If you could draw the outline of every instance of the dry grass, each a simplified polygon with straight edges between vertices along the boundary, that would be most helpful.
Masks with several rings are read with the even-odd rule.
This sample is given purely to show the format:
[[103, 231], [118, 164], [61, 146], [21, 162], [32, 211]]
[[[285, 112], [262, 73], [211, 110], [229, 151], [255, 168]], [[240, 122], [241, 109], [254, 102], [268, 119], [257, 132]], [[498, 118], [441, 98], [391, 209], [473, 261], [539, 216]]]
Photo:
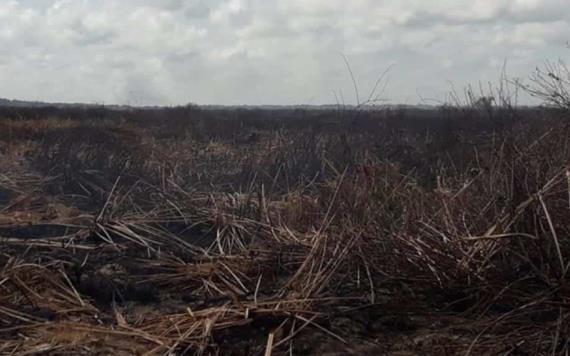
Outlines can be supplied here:
[[[266, 121], [272, 118], [241, 120], [239, 135], [223, 112], [213, 114], [189, 109], [170, 112], [173, 121], [153, 121], [160, 112], [133, 112], [120, 119], [14, 119], [2, 121], [0, 192], [0, 354], [141, 354], [396, 354], [567, 354], [570, 349], [570, 290], [567, 284], [570, 255], [570, 184], [570, 133], [564, 119], [512, 113], [499, 129], [485, 117], [478, 117], [479, 129], [461, 121], [466, 112], [458, 110], [454, 120], [434, 118], [426, 123], [410, 118], [405, 127], [387, 112], [317, 128], [320, 119]], [[395, 155], [384, 142], [406, 147]]]

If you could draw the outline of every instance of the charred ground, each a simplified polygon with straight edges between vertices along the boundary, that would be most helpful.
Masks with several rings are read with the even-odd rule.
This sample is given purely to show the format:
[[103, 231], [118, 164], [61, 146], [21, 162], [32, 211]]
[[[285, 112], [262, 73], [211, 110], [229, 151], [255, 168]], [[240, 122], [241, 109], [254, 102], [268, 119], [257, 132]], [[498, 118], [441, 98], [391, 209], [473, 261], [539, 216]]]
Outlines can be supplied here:
[[489, 106], [442, 107], [436, 110], [206, 110], [191, 106], [178, 108], [117, 110], [101, 108], [0, 108], [0, 354], [238, 354], [443, 354], [564, 354], [569, 352], [570, 323], [568, 273], [570, 258], [570, 118], [567, 111]]

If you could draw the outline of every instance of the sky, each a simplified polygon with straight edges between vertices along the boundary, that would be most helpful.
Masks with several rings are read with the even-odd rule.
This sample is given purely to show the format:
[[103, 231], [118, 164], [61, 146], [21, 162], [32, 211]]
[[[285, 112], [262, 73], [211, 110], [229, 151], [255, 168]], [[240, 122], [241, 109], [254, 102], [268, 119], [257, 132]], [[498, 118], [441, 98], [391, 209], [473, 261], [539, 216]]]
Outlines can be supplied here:
[[0, 0], [0, 97], [25, 100], [137, 105], [221, 104], [227, 105], [298, 104], [356, 103], [355, 89], [346, 62], [352, 71], [361, 101], [367, 100], [380, 74], [385, 73], [374, 97], [388, 103], [431, 104], [444, 101], [452, 89], [459, 90], [469, 84], [496, 82], [504, 68], [510, 77], [526, 80], [534, 69], [549, 60], [570, 59], [570, 15], [566, 0], [184, 0]]

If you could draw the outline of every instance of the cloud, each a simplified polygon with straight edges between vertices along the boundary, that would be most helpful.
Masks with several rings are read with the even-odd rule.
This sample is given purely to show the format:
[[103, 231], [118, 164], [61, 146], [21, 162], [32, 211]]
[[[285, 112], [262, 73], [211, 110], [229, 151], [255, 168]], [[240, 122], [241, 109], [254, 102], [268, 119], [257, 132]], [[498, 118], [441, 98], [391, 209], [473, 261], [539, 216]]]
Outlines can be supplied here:
[[348, 102], [352, 99], [352, 85], [340, 53], [348, 57], [363, 91], [372, 87], [378, 74], [392, 64], [391, 82], [385, 95], [391, 101], [418, 101], [417, 90], [429, 96], [443, 96], [452, 80], [457, 86], [496, 78], [506, 58], [510, 75], [525, 77], [532, 68], [550, 58], [569, 57], [565, 44], [570, 38], [570, 14], [565, 10], [567, 0], [442, 0], [434, 3], [421, 0], [354, 0], [349, 2], [337, 0], [122, 0], [5, 0], [0, 2], [0, 77], [4, 85], [0, 89], [0, 97], [55, 101], [74, 101], [139, 104], [182, 104], [188, 102], [233, 104], [246, 103], [252, 104], [271, 103], [281, 104], [334, 102], [332, 91], [342, 92]]

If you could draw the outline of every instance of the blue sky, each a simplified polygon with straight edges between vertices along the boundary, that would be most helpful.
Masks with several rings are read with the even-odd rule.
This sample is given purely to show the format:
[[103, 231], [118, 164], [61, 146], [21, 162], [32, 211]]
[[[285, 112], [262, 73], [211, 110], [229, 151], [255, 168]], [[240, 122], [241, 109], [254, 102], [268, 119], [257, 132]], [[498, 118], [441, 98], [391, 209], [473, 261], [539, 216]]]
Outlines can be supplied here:
[[363, 96], [372, 88], [378, 75], [390, 67], [386, 89], [380, 97], [391, 103], [419, 103], [421, 98], [444, 100], [452, 84], [457, 88], [480, 82], [497, 81], [506, 59], [508, 75], [525, 79], [535, 69], [547, 60], [568, 59], [570, 52], [570, 16], [567, 0], [352, 0], [155, 0], [1, 0], [0, 8], [0, 97], [48, 101], [143, 105], [173, 105], [191, 102], [202, 104], [311, 104], [335, 103], [335, 94], [349, 103], [354, 102], [352, 83], [341, 54], [348, 58]]

